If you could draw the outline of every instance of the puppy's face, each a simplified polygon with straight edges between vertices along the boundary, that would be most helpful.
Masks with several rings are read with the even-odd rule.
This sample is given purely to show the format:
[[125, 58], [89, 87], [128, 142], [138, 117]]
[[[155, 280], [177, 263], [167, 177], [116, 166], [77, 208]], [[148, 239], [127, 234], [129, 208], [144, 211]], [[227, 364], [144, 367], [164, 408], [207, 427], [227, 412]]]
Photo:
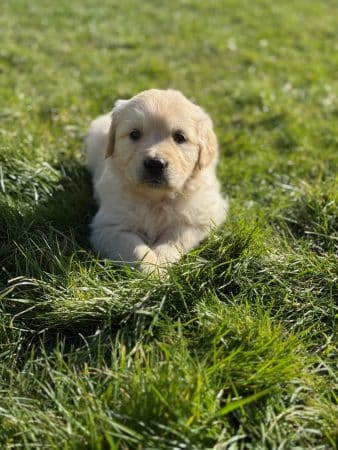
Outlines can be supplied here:
[[113, 158], [115, 166], [130, 184], [149, 191], [156, 190], [175, 192], [183, 191], [187, 182], [216, 158], [217, 150], [217, 142], [209, 116], [200, 108], [189, 101], [180, 92], [174, 91], [149, 90], [143, 92], [129, 100], [118, 101], [112, 113], [112, 121], [107, 152], [107, 157]]

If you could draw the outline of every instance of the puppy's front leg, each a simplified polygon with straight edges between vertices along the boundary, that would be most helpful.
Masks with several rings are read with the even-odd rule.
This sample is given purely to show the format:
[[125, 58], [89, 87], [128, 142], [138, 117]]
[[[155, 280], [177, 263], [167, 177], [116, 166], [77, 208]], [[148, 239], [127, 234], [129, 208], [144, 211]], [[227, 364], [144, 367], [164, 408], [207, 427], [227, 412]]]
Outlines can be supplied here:
[[153, 251], [157, 257], [159, 265], [164, 265], [176, 262], [181, 258], [182, 254], [196, 247], [204, 238], [208, 234], [208, 230], [201, 228], [184, 227], [179, 229], [170, 230], [160, 237], [152, 248]]
[[116, 261], [120, 261], [132, 266], [137, 265], [143, 272], [150, 273], [154, 272], [157, 268], [157, 256], [143, 240], [140, 236], [132, 232], [122, 231], [116, 227], [112, 226], [101, 226], [97, 227], [93, 226], [91, 238], [91, 242], [96, 251], [103, 257]]

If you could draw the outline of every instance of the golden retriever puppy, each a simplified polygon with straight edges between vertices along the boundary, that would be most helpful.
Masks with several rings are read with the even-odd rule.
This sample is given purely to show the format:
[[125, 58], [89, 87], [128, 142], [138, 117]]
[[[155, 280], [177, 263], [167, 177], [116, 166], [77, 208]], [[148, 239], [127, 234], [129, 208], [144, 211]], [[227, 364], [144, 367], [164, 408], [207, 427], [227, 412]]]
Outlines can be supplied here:
[[228, 205], [220, 192], [220, 186], [215, 173], [218, 154], [218, 146], [211, 119], [200, 107], [190, 102], [178, 91], [153, 89], [142, 92], [129, 100], [117, 100], [113, 112], [99, 117], [92, 122], [86, 140], [87, 162], [93, 177], [94, 192], [99, 208], [91, 224], [91, 242], [94, 249], [103, 257], [137, 266], [145, 272], [162, 271], [168, 264], [179, 260], [181, 255], [198, 245], [208, 234], [211, 228], [218, 226], [225, 220]]

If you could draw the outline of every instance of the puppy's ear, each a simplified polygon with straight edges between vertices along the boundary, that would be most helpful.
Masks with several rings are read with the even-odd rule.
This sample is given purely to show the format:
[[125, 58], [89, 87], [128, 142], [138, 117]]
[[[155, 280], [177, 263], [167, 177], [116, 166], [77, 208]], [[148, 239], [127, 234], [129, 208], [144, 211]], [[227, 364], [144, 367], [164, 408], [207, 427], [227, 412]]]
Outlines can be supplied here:
[[129, 101], [130, 100], [120, 100], [122, 99], [115, 101], [114, 107], [111, 114], [112, 121], [110, 126], [108, 138], [108, 142], [105, 155], [106, 157], [107, 158], [112, 156], [114, 152], [115, 142], [115, 135], [116, 127], [118, 122], [119, 116], [121, 112]]
[[198, 122], [199, 146], [199, 157], [197, 165], [200, 170], [205, 168], [211, 163], [213, 159], [217, 157], [218, 151], [218, 141], [213, 129], [213, 125], [212, 121], [208, 115], [203, 111], [203, 119]]

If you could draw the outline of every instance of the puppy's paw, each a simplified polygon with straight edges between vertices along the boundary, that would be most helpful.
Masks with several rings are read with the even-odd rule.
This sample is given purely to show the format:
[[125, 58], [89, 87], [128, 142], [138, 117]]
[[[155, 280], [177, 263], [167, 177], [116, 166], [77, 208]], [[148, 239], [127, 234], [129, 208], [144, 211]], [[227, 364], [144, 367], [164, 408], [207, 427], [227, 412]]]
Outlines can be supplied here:
[[148, 247], [144, 246], [136, 248], [136, 257], [138, 261], [137, 266], [140, 271], [147, 275], [156, 276], [161, 276], [163, 271], [161, 267], [159, 267], [159, 263], [158, 258], [154, 251]]
[[178, 248], [174, 245], [170, 244], [161, 244], [153, 248], [153, 253], [154, 252], [157, 258], [157, 263], [161, 266], [163, 266], [177, 262], [181, 257], [181, 253]]
[[139, 265], [139, 268], [141, 272], [147, 275], [154, 277], [158, 277], [162, 279], [167, 277], [168, 275], [168, 269], [167, 271], [168, 266], [155, 264], [150, 264], [149, 262], [141, 261]]

